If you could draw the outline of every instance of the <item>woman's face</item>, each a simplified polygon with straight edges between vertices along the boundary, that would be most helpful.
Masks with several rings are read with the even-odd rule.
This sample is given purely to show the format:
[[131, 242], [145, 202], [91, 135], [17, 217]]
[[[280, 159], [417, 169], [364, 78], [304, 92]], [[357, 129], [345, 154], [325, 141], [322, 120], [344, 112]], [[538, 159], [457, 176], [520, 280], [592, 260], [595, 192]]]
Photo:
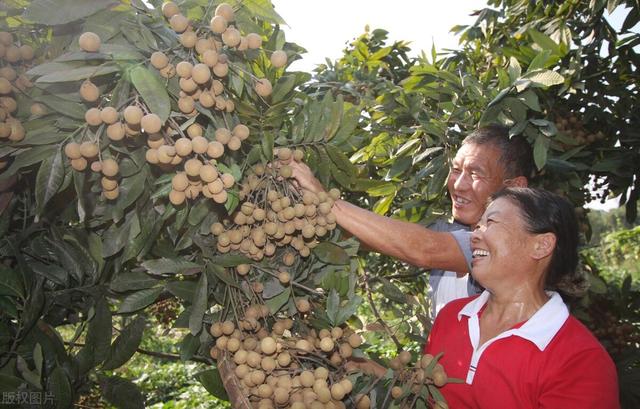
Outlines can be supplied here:
[[530, 257], [533, 244], [534, 235], [526, 231], [524, 220], [518, 207], [505, 198], [499, 198], [490, 204], [481, 218], [472, 235], [471, 242], [473, 256], [472, 261], [472, 275], [482, 286], [490, 290], [497, 285], [505, 285], [516, 284], [521, 280], [526, 279], [527, 274], [530, 270], [526, 264], [534, 260]]

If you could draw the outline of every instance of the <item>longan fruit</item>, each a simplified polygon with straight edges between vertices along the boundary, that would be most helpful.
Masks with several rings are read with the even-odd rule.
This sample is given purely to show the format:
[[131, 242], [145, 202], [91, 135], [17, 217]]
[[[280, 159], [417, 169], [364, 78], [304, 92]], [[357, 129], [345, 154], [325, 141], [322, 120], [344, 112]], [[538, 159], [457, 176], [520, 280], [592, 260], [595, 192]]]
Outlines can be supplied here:
[[82, 99], [88, 102], [94, 102], [100, 97], [100, 92], [97, 86], [87, 79], [81, 85], [79, 93]]
[[211, 72], [209, 66], [203, 63], [199, 63], [194, 66], [191, 71], [191, 75], [193, 80], [198, 84], [205, 84], [210, 80], [211, 76]]
[[11, 93], [12, 90], [11, 83], [8, 79], [1, 77], [0, 78], [0, 94], [7, 94]]
[[71, 164], [72, 168], [78, 171], [82, 171], [86, 169], [87, 165], [87, 161], [86, 159], [81, 157], [82, 158], [73, 159], [71, 160]]
[[174, 65], [172, 64], [168, 64], [168, 65], [160, 70], [160, 74], [163, 78], [167, 78], [168, 79], [174, 77], [176, 74], [176, 70]]
[[304, 313], [308, 312], [310, 309], [310, 304], [308, 300], [302, 298], [295, 300], [296, 307], [299, 312]]
[[341, 400], [345, 397], [346, 393], [343, 386], [339, 383], [336, 383], [331, 386], [331, 397], [336, 400], [340, 401]]
[[227, 99], [225, 103], [226, 105], [224, 109], [226, 112], [230, 113], [234, 111], [235, 109], [235, 104], [231, 99]]
[[224, 232], [224, 227], [221, 223], [217, 222], [211, 225], [211, 233], [215, 235], [215, 236], [219, 236], [220, 234]]
[[197, 136], [192, 139], [191, 144], [192, 142], [192, 148], [194, 152], [200, 154], [204, 154], [208, 149], [209, 145], [209, 141], [205, 138], [201, 136]]
[[275, 353], [277, 346], [275, 339], [271, 337], [266, 337], [262, 339], [260, 343], [261, 352], [267, 355], [271, 355]]
[[192, 31], [185, 31], [179, 36], [179, 40], [182, 45], [186, 48], [193, 48], [197, 42], [198, 38], [196, 33]]
[[208, 183], [208, 188], [211, 193], [215, 195], [220, 193], [224, 191], [224, 186], [222, 180], [218, 178], [218, 179]]
[[90, 168], [93, 172], [100, 173], [101, 173], [102, 167], [102, 163], [98, 161], [95, 161], [91, 163]]
[[169, 62], [169, 57], [168, 59], [167, 55], [160, 51], [157, 51], [151, 54], [150, 61], [151, 65], [157, 69], [160, 70], [168, 66]]
[[172, 187], [174, 190], [182, 192], [186, 190], [189, 185], [189, 181], [185, 173], [177, 173], [172, 179]]
[[[221, 204], [225, 203], [226, 202], [228, 198], [228, 193], [224, 190], [222, 190], [218, 193], [213, 194], [213, 198], [214, 202]], [[211, 182], [214, 183], [216, 182]]]
[[0, 68], [0, 77], [2, 77], [10, 81], [14, 81], [17, 77], [17, 74], [15, 70], [10, 66], [7, 66]]
[[222, 16], [224, 17], [226, 21], [234, 21], [235, 17], [234, 16], [234, 12], [233, 8], [230, 4], [226, 3], [221, 3], [216, 7], [214, 15], [218, 16]]
[[213, 72], [217, 77], [222, 78], [227, 76], [229, 71], [229, 69], [228, 64], [224, 63], [221, 63], [219, 59], [219, 62], [212, 68]]
[[75, 142], [71, 142], [67, 144], [66, 144], [64, 148], [64, 152], [66, 156], [70, 159], [78, 159], [82, 157], [81, 151], [80, 148], [80, 144], [79, 144]]
[[295, 149], [293, 153], [293, 159], [298, 162], [303, 160], [305, 155], [303, 151], [299, 149]]
[[[101, 187], [106, 191], [110, 191], [115, 189], [118, 187], [118, 183], [116, 180], [106, 177], [103, 176], [101, 179]], [[98, 163], [100, 162], [95, 162]]]
[[329, 352], [333, 350], [335, 345], [333, 339], [329, 337], [326, 337], [321, 339], [320, 344], [320, 349], [325, 352]]
[[235, 181], [234, 177], [230, 174], [228, 173], [224, 173], [226, 174], [222, 174], [220, 177], [225, 188], [228, 189], [232, 187], [235, 182]]
[[86, 111], [85, 116], [85, 121], [91, 126], [98, 126], [102, 124], [102, 120], [100, 114], [100, 110], [97, 108], [91, 108]]
[[201, 167], [199, 172], [200, 178], [203, 182], [208, 183], [212, 182], [218, 178], [218, 173], [217, 169], [213, 166], [209, 164], [208, 164]]
[[162, 6], [162, 11], [163, 15], [167, 18], [170, 18], [175, 15], [179, 13], [180, 13], [178, 6], [173, 2], [171, 1], [167, 1], [169, 2], [165, 2]]
[[187, 129], [187, 134], [190, 138], [194, 138], [198, 136], [202, 136], [203, 134], [203, 130], [202, 126], [197, 123], [192, 123]]
[[11, 97], [0, 97], [0, 106], [4, 108], [7, 112], [12, 112], [16, 111], [17, 107], [17, 101]]
[[199, 176], [200, 170], [203, 165], [201, 161], [195, 158], [191, 158], [185, 163], [184, 168], [187, 175], [192, 177]]
[[141, 108], [135, 105], [127, 106], [123, 112], [123, 116], [127, 124], [132, 125], [139, 125], [143, 116], [143, 112]]
[[235, 47], [240, 44], [241, 36], [240, 31], [233, 27], [228, 27], [222, 34], [222, 39], [224, 44], [230, 47]]
[[213, 141], [208, 143], [207, 154], [210, 158], [216, 159], [220, 157], [224, 154], [224, 145], [217, 141]]
[[116, 189], [109, 191], [103, 191], [103, 194], [106, 199], [111, 200], [116, 200], [119, 195], [119, 190], [117, 187]]
[[188, 97], [183, 97], [179, 98], [178, 103], [179, 108], [183, 113], [188, 114], [189, 114], [195, 110], [195, 103], [193, 99], [193, 98], [186, 96]]
[[441, 387], [445, 385], [447, 382], [447, 376], [444, 370], [436, 368], [433, 372], [432, 374], [432, 378], [434, 382], [434, 383], [437, 387]]
[[175, 14], [169, 19], [169, 23], [171, 27], [175, 32], [180, 33], [184, 32], [188, 27], [189, 26], [189, 22], [188, 18], [183, 15], [178, 13], [179, 14]]
[[182, 61], [176, 65], [176, 73], [182, 78], [183, 78], [187, 79], [192, 77], [193, 64], [187, 61]]
[[358, 348], [362, 343], [362, 339], [360, 335], [355, 333], [354, 333], [349, 336], [347, 341], [352, 348]]
[[0, 44], [7, 46], [10, 46], [13, 42], [13, 35], [10, 33], [5, 31], [1, 31], [0, 34]]
[[394, 386], [391, 390], [391, 396], [394, 398], [392, 399], [396, 399], [402, 395], [402, 388], [398, 386]]
[[312, 387], [315, 381], [315, 377], [313, 373], [313, 372], [306, 370], [299, 374], [299, 376], [300, 384], [304, 387], [308, 388]]
[[356, 409], [370, 409], [371, 405], [371, 403], [370, 399], [368, 395], [358, 394], [355, 398], [356, 405]]
[[277, 156], [279, 160], [285, 161], [290, 159], [292, 155], [292, 153], [291, 149], [290, 149], [286, 147], [278, 149]]
[[112, 124], [107, 127], [107, 134], [108, 138], [114, 141], [118, 141], [123, 139], [125, 135], [125, 125], [119, 122], [117, 122]]
[[270, 58], [270, 61], [273, 67], [278, 68], [280, 68], [286, 65], [287, 61], [287, 53], [281, 50], [278, 50], [273, 52]]
[[210, 21], [210, 27], [211, 31], [217, 34], [220, 34], [224, 33], [227, 28], [228, 22], [226, 18], [221, 15], [215, 15]]
[[109, 158], [102, 160], [102, 171], [103, 175], [108, 177], [112, 177], [116, 176], [119, 170], [119, 168], [118, 163], [113, 159]]
[[283, 271], [278, 274], [278, 279], [281, 284], [286, 285], [290, 282], [291, 278], [289, 273]]
[[234, 331], [236, 327], [235, 328], [235, 324], [231, 321], [227, 320], [222, 323], [222, 331], [224, 335], [231, 335]]
[[257, 94], [262, 97], [268, 97], [272, 92], [272, 86], [271, 82], [267, 79], [266, 78], [262, 78], [262, 79], [257, 80], [255, 84], [254, 85], [254, 89]]
[[148, 163], [153, 164], [157, 164], [159, 163], [157, 150], [152, 148], [152, 149], [147, 150], [145, 153], [145, 158]]
[[211, 92], [204, 90], [201, 94], [199, 98], [199, 101], [202, 106], [206, 108], [212, 108], [215, 104], [215, 100]]
[[92, 32], [84, 32], [79, 38], [78, 42], [81, 49], [87, 52], [96, 52], [100, 49], [101, 41], [98, 35]]
[[181, 137], [176, 141], [174, 145], [177, 155], [184, 157], [185, 157], [191, 154], [193, 150], [192, 146], [192, 142], [189, 138]]
[[153, 113], [150, 113], [143, 116], [140, 121], [140, 124], [143, 130], [148, 133], [156, 133], [160, 131], [162, 127], [162, 121], [158, 115]]
[[100, 115], [101, 119], [105, 124], [110, 125], [111, 125], [118, 121], [118, 112], [115, 108], [111, 107], [106, 107], [102, 109], [101, 108]]
[[240, 149], [242, 143], [240, 139], [235, 136], [232, 136], [227, 144], [227, 147], [232, 151], [236, 151]]
[[178, 206], [184, 203], [186, 199], [186, 195], [185, 192], [181, 191], [171, 190], [169, 194], [169, 200], [174, 206]]
[[88, 158], [93, 158], [97, 156], [98, 154], [99, 148], [97, 144], [91, 142], [85, 141], [80, 146], [80, 152], [83, 157]]
[[8, 47], [7, 47], [5, 51], [4, 60], [10, 63], [15, 63], [19, 61], [20, 59], [20, 53], [19, 48], [13, 45], [12, 45]]
[[211, 68], [213, 68], [218, 62], [218, 54], [215, 50], [209, 49], [202, 54], [202, 60], [205, 65]]
[[262, 43], [262, 38], [259, 34], [255, 33], [250, 33], [246, 36], [247, 42], [247, 47], [250, 49], [257, 49], [261, 47]]

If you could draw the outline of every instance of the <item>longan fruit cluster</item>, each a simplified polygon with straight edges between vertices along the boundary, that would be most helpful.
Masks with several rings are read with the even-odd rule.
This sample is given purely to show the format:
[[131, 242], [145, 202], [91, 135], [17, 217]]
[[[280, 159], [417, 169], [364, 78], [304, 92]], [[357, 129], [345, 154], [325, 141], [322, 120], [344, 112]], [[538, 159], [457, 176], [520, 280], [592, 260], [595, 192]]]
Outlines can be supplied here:
[[[14, 41], [13, 34], [5, 31], [0, 31], [0, 140], [6, 139], [12, 142], [18, 142], [24, 139], [25, 135], [25, 130], [20, 120], [14, 117], [18, 107], [16, 99], [14, 97], [14, 90], [19, 90], [23, 91], [33, 86], [32, 82], [29, 79], [24, 73], [28, 64], [34, 59], [34, 50], [30, 45], [26, 44], [21, 45]], [[46, 110], [42, 104], [33, 104], [31, 112], [35, 115], [42, 115]]]
[[594, 133], [587, 130], [581, 120], [574, 114], [564, 115], [558, 117], [555, 122], [557, 129], [574, 140], [580, 145], [590, 144], [605, 138], [605, 135], [600, 131]]
[[[154, 53], [151, 58], [152, 65], [166, 78], [170, 78], [176, 74], [180, 76], [181, 97], [179, 102], [180, 110], [186, 114], [194, 113], [196, 100], [204, 107], [232, 112], [235, 108], [233, 101], [222, 96], [223, 88], [222, 83], [213, 77], [225, 78], [230, 70], [227, 55], [223, 53], [224, 49], [243, 51], [262, 48], [263, 39], [258, 33], [250, 33], [245, 36], [234, 26], [235, 14], [233, 7], [226, 2], [218, 5], [212, 18], [209, 23], [209, 33], [204, 33], [200, 30], [195, 30], [187, 17], [182, 14], [174, 2], [165, 2], [162, 11], [172, 29], [180, 35], [179, 39], [184, 48], [196, 50], [197, 64], [190, 61], [181, 61], [174, 66], [167, 55], [159, 51]], [[261, 97], [269, 96], [273, 89], [271, 82], [265, 78], [254, 80], [254, 90]], [[274, 67], [279, 68], [287, 64], [287, 53], [279, 50], [272, 53], [270, 60]]]
[[[438, 387], [444, 386], [448, 380], [447, 374], [441, 364], [439, 364], [434, 356], [427, 354], [422, 355], [414, 365], [411, 365], [412, 357], [408, 351], [401, 351], [396, 357], [390, 360], [389, 367], [395, 371], [396, 384], [391, 388], [390, 392], [393, 399], [401, 401], [409, 402], [413, 400], [413, 395], [420, 393], [424, 385], [434, 385]], [[405, 389], [408, 392], [404, 393]]]
[[295, 263], [297, 256], [308, 257], [312, 248], [318, 245], [318, 240], [336, 228], [336, 217], [331, 211], [334, 201], [341, 195], [337, 189], [317, 194], [310, 192], [299, 194], [286, 179], [291, 176], [291, 167], [282, 165], [277, 171], [274, 167], [258, 164], [252, 167], [239, 195], [245, 201], [231, 217], [226, 226], [218, 221], [211, 226], [211, 231], [217, 238], [217, 248], [219, 252], [239, 251], [255, 261], [274, 255], [278, 247], [291, 246], [281, 254], [283, 265], [290, 266]]
[[90, 165], [90, 169], [95, 172], [99, 172], [103, 175], [101, 181], [102, 192], [105, 198], [111, 200], [115, 200], [119, 195], [119, 180], [118, 182], [119, 167], [118, 162], [112, 158], [100, 158], [99, 144], [89, 141], [85, 141], [81, 143], [73, 142], [67, 143], [64, 148], [64, 152], [66, 156], [70, 161], [72, 168], [77, 171], [84, 171]]
[[625, 322], [610, 311], [607, 311], [603, 313], [601, 309], [597, 309], [593, 313], [592, 317], [600, 317], [596, 322], [591, 322], [588, 326], [599, 339], [608, 351], [614, 355], [622, 353], [626, 349], [640, 343], [640, 331], [632, 322]]
[[[234, 374], [240, 382], [244, 395], [248, 397], [253, 407], [266, 409], [279, 407], [298, 408], [326, 408], [369, 407], [370, 401], [367, 395], [351, 396], [353, 385], [350, 379], [346, 377], [342, 364], [362, 342], [361, 337], [350, 329], [338, 327], [323, 329], [318, 332], [312, 329], [304, 336], [292, 335], [293, 321], [289, 318], [274, 320], [271, 333], [264, 327], [252, 332], [237, 328], [233, 321], [215, 322], [210, 328], [210, 333], [216, 340], [210, 351], [211, 356], [215, 359], [221, 359], [224, 353], [233, 363]], [[254, 305], [247, 308], [244, 319], [240, 323], [241, 328], [245, 328], [245, 322], [262, 318], [264, 306]]]

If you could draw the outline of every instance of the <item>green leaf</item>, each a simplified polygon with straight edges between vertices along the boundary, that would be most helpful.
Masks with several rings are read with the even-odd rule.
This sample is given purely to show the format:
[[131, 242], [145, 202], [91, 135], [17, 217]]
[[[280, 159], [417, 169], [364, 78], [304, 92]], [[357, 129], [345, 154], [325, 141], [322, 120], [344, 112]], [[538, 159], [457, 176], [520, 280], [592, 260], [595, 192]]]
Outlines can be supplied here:
[[148, 260], [142, 263], [142, 266], [151, 274], [161, 275], [162, 274], [183, 274], [188, 275], [195, 274], [202, 271], [202, 265], [179, 258], [175, 259], [171, 258], [163, 258], [157, 259]]
[[118, 313], [129, 313], [134, 312], [146, 307], [154, 302], [157, 298], [163, 291], [163, 287], [156, 287], [138, 291], [126, 297], [119, 306]]
[[198, 381], [203, 385], [206, 390], [214, 396], [222, 400], [228, 401], [229, 399], [222, 380], [219, 373], [218, 369], [210, 369], [197, 373], [195, 376]]
[[145, 405], [145, 400], [139, 388], [133, 383], [125, 379], [116, 376], [110, 377], [104, 377], [100, 376], [100, 384], [102, 391], [102, 395], [106, 400], [117, 408], [122, 409], [144, 409]]
[[551, 55], [551, 51], [547, 50], [545, 50], [541, 52], [532, 60], [527, 70], [528, 72], [533, 71], [539, 69], [546, 68], [547, 63], [549, 60]]
[[340, 325], [347, 321], [350, 317], [354, 315], [358, 307], [359, 307], [363, 300], [360, 296], [356, 295], [351, 298], [348, 301], [343, 307], [339, 308], [337, 315], [336, 314], [334, 325]]
[[66, 409], [72, 406], [73, 399], [70, 381], [65, 372], [61, 366], [56, 366], [49, 376], [48, 379], [48, 385], [47, 390], [53, 394], [57, 409]]
[[165, 86], [162, 82], [155, 74], [145, 67], [141, 66], [137, 66], [131, 70], [131, 81], [151, 111], [159, 116], [163, 123], [168, 119], [171, 110], [170, 99]]
[[62, 154], [59, 148], [53, 156], [45, 159], [42, 163], [38, 171], [36, 178], [35, 194], [36, 202], [36, 214], [42, 214], [44, 207], [57, 192], [61, 185], [64, 177], [64, 167], [62, 159]]
[[270, 0], [242, 0], [242, 6], [254, 17], [260, 18], [269, 22], [275, 23], [283, 25], [287, 23], [283, 19], [274, 9], [273, 5]]
[[189, 333], [187, 333], [183, 339], [180, 344], [180, 359], [183, 361], [187, 361], [191, 359], [200, 347], [200, 342], [199, 338], [194, 336]]
[[510, 62], [507, 70], [511, 81], [512, 82], [516, 81], [521, 75], [521, 67], [518, 61], [515, 57], [510, 57]]
[[538, 87], [546, 87], [560, 84], [564, 83], [564, 77], [560, 74], [554, 71], [548, 70], [537, 70], [526, 74], [521, 78], [531, 81], [531, 86]]
[[340, 302], [340, 298], [338, 293], [335, 288], [331, 290], [327, 298], [326, 305], [326, 313], [331, 325], [336, 326], [336, 319], [338, 312]]
[[109, 358], [105, 362], [102, 367], [103, 370], [113, 370], [120, 367], [130, 360], [135, 353], [141, 342], [146, 322], [144, 317], [139, 316], [129, 323], [115, 340], [111, 346]]
[[79, 2], [76, 0], [34, 0], [29, 4], [24, 13], [24, 17], [32, 22], [47, 25], [57, 25], [66, 24], [91, 15], [99, 11], [107, 8], [113, 4], [113, 0], [96, 0]]
[[150, 288], [158, 284], [158, 279], [154, 278], [143, 272], [139, 271], [123, 271], [111, 282], [110, 286], [111, 290], [118, 292], [123, 292]]
[[192, 309], [189, 320], [189, 328], [192, 335], [196, 336], [200, 332], [202, 328], [204, 315], [208, 307], [208, 289], [207, 274], [202, 273], [198, 282], [195, 295], [192, 301]]
[[344, 172], [348, 175], [353, 175], [357, 174], [357, 169], [349, 159], [340, 149], [335, 146], [331, 144], [325, 145], [326, 151], [329, 156], [331, 160], [340, 170]]
[[273, 160], [274, 137], [272, 132], [264, 132], [261, 144], [263, 153], [266, 159], [269, 161]]
[[93, 317], [89, 322], [89, 328], [87, 333], [85, 346], [82, 348], [92, 352], [94, 365], [100, 364], [108, 357], [112, 333], [112, 317], [107, 303], [104, 297], [100, 297], [96, 300], [95, 309], [95, 313]]
[[380, 215], [385, 215], [389, 210], [394, 199], [396, 195], [395, 190], [392, 194], [381, 198], [375, 203], [372, 209], [373, 212]]
[[320, 242], [313, 250], [314, 254], [323, 262], [328, 264], [341, 265], [345, 265], [350, 262], [350, 258], [346, 251], [339, 246], [333, 243], [329, 242]]
[[35, 83], [50, 83], [65, 82], [83, 80], [92, 77], [96, 77], [109, 74], [120, 71], [120, 67], [112, 64], [105, 64], [98, 66], [87, 66], [71, 69], [67, 69], [57, 72], [45, 75], [37, 79]]
[[291, 296], [291, 287], [286, 287], [281, 293], [269, 299], [265, 300], [265, 304], [269, 307], [271, 314], [276, 314], [288, 301]]
[[544, 167], [547, 161], [547, 156], [549, 141], [547, 137], [540, 133], [536, 138], [534, 145], [534, 160], [537, 168], [540, 170]]
[[4, 265], [0, 265], [0, 296], [6, 295], [11, 296], [17, 296], [23, 298], [24, 296], [24, 291], [22, 281], [23, 281], [17, 269], [12, 269]]
[[558, 44], [550, 37], [534, 29], [530, 29], [526, 32], [530, 35], [536, 45], [537, 44], [543, 51], [547, 51], [551, 53], [560, 55], [560, 48]]
[[242, 255], [238, 254], [224, 254], [211, 258], [212, 263], [218, 266], [227, 268], [228, 267], [233, 267], [237, 266], [241, 264], [249, 264], [253, 262], [252, 260]]
[[387, 298], [394, 301], [401, 303], [405, 303], [406, 301], [405, 293], [398, 288], [398, 287], [388, 280], [380, 276], [379, 280], [382, 284], [382, 294]]
[[296, 79], [295, 75], [284, 75], [278, 79], [274, 87], [273, 92], [271, 96], [273, 104], [277, 103], [283, 100], [293, 89], [296, 83]]
[[40, 162], [51, 155], [55, 154], [55, 150], [58, 149], [55, 145], [45, 145], [41, 146], [37, 146], [27, 150], [17, 155], [10, 167], [0, 174], [0, 181], [14, 174], [19, 170], [32, 164]]
[[46, 105], [53, 110], [71, 118], [80, 120], [84, 120], [84, 117], [86, 110], [84, 106], [76, 102], [69, 101], [58, 97], [54, 95], [44, 95], [35, 98], [34, 100], [42, 103]]

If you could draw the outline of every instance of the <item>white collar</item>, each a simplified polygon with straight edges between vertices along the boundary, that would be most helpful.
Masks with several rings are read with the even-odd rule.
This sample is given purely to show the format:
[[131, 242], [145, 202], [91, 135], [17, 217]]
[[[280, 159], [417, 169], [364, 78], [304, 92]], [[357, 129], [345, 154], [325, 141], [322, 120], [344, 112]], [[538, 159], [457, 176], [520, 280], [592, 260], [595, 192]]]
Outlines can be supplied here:
[[[542, 351], [544, 350], [565, 322], [569, 316], [569, 312], [561, 297], [557, 292], [546, 291], [550, 298], [535, 314], [520, 327], [512, 330], [510, 330], [511, 334], [528, 340], [532, 342]], [[458, 314], [458, 320], [460, 321], [463, 315], [468, 317], [477, 316], [479, 312], [488, 300], [490, 295], [489, 291], [485, 290], [481, 295], [464, 306]]]

